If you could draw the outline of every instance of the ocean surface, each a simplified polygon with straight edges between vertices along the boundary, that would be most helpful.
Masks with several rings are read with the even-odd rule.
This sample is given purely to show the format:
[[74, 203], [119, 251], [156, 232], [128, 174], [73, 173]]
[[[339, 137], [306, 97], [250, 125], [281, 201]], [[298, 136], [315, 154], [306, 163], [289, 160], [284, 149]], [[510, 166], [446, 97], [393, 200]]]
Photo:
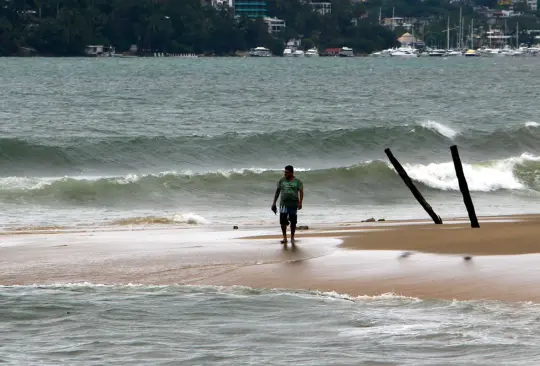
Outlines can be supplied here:
[[537, 365], [540, 361], [539, 340], [538, 305], [528, 303], [510, 304], [475, 301], [469, 302], [426, 300], [387, 295], [353, 298], [339, 294], [302, 291], [260, 290], [241, 287], [226, 288], [177, 286], [98, 286], [78, 284], [74, 285], [0, 288], [0, 336], [2, 340], [0, 362], [16, 365], [322, 365]]
[[440, 216], [466, 215], [448, 148], [457, 143], [478, 215], [536, 212], [540, 198], [540, 112], [538, 105], [540, 90], [533, 81], [540, 77], [539, 58], [464, 58], [403, 60], [359, 58], [281, 59], [32, 59], [2, 59], [0, 102], [0, 205], [3, 228], [50, 226], [105, 225], [128, 220], [156, 222], [254, 225], [276, 222], [269, 208], [275, 187], [285, 165], [292, 164], [298, 169], [297, 176], [305, 181], [306, 196], [301, 221], [306, 224], [357, 221], [371, 217], [393, 219], [428, 217], [389, 165], [384, 149], [389, 146]]
[[[313, 226], [363, 220], [370, 217], [390, 219], [429, 218], [390, 166], [383, 149], [390, 147], [436, 212], [443, 217], [466, 216], [448, 147], [458, 145], [477, 215], [537, 213], [540, 202], [540, 88], [540, 58], [422, 58], [413, 60], [357, 58], [283, 59], [236, 58], [232, 59], [78, 59], [1, 59], [0, 80], [0, 231], [52, 228], [139, 227], [143, 225], [253, 227], [277, 223], [269, 207], [284, 165], [293, 164], [305, 186], [305, 200], [299, 223]], [[0, 363], [19, 365], [163, 365], [181, 364], [192, 365], [540, 365], [538, 310], [537, 304], [420, 300], [389, 295], [367, 298], [299, 291], [177, 286], [152, 287], [136, 286], [110, 287], [85, 284], [0, 288]]]

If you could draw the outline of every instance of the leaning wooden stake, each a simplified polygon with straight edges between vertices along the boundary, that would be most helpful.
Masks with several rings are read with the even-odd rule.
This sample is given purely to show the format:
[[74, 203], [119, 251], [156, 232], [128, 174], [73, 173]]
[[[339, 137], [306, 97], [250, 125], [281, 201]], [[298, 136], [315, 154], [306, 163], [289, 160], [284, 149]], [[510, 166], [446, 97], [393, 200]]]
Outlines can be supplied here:
[[430, 216], [433, 220], [435, 224], [442, 224], [442, 220], [433, 210], [413, 183], [411, 179], [406, 172], [402, 166], [392, 153], [388, 147], [385, 151], [390, 161], [398, 173], [419, 203]]
[[450, 148], [453, 161], [459, 185], [460, 190], [462, 194], [464, 203], [467, 209], [472, 228], [478, 228], [480, 227], [475, 211], [471, 196], [469, 191], [467, 182], [464, 173], [457, 146], [453, 144]]

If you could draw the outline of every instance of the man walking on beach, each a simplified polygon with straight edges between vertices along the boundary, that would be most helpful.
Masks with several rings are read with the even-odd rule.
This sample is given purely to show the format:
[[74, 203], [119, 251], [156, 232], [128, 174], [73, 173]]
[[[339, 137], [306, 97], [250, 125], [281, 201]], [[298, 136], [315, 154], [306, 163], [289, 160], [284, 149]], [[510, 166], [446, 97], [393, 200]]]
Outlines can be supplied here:
[[281, 242], [286, 248], [287, 244], [287, 236], [286, 232], [288, 223], [290, 222], [291, 228], [291, 243], [294, 248], [295, 244], [295, 235], [297, 220], [297, 210], [302, 210], [302, 203], [304, 194], [302, 181], [298, 179], [294, 176], [294, 170], [293, 166], [289, 165], [284, 168], [284, 177], [278, 181], [273, 203], [271, 208], [274, 213], [277, 213], [276, 202], [281, 193], [280, 208], [280, 223], [283, 235], [283, 239]]

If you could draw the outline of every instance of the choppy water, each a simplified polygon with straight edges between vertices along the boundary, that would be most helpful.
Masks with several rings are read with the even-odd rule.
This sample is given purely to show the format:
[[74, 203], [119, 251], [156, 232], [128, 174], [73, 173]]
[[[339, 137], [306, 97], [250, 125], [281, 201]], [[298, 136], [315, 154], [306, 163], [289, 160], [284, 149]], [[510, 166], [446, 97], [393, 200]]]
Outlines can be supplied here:
[[425, 301], [388, 295], [354, 298], [328, 293], [230, 288], [172, 286], [153, 287], [143, 286], [99, 287], [87, 285], [0, 288], [0, 337], [2, 341], [0, 360], [12, 365], [101, 365], [105, 364], [130, 365], [286, 365], [290, 364], [319, 365], [533, 365], [540, 363], [538, 305], [525, 303], [513, 304], [486, 302]]
[[[253, 225], [275, 222], [268, 206], [283, 165], [294, 164], [307, 189], [301, 223], [352, 221], [374, 216], [398, 219], [426, 217], [387, 162], [383, 149], [390, 146], [439, 215], [461, 215], [465, 213], [451, 162], [449, 145], [458, 144], [478, 215], [536, 212], [540, 198], [540, 118], [538, 109], [540, 69], [537, 59], [341, 59], [329, 58], [297, 60], [277, 59], [35, 59], [3, 59], [0, 71], [0, 226], [5, 229], [42, 226], [154, 224], [202, 225], [229, 224]], [[389, 296], [351, 299], [333, 294], [265, 290], [188, 287], [104, 287], [102, 286], [0, 287], [0, 362], [17, 365], [167, 364], [364, 365], [536, 365], [540, 362], [537, 305], [419, 300]]]
[[410, 60], [350, 59], [260, 60], [246, 59], [3, 59], [0, 107], [0, 205], [7, 227], [94, 224], [102, 224], [121, 219], [142, 222], [141, 217], [158, 217], [164, 222], [184, 223], [196, 215], [208, 223], [244, 225], [273, 222], [268, 207], [275, 184], [285, 163], [295, 165], [306, 185], [306, 200], [302, 218], [307, 223], [363, 219], [372, 216], [391, 218], [427, 217], [389, 166], [383, 149], [390, 146], [440, 215], [463, 215], [464, 211], [448, 149], [453, 143], [459, 146], [478, 214], [535, 212], [539, 199], [540, 119], [537, 103], [540, 93], [534, 81], [540, 76], [537, 59], [428, 59]]

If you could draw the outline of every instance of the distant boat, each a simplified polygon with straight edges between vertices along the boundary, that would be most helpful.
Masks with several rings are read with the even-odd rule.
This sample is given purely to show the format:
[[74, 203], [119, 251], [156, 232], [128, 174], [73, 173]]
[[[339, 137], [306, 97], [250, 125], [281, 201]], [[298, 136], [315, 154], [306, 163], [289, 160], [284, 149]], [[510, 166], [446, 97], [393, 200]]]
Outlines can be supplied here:
[[307, 50], [305, 54], [306, 57], [317, 57], [319, 56], [319, 52], [318, 52], [317, 48], [310, 48], [312, 49]]
[[293, 55], [293, 50], [290, 48], [285, 48], [285, 50], [283, 52], [283, 56], [286, 57], [292, 57]]
[[392, 48], [373, 52], [370, 54], [370, 56], [375, 57], [387, 57], [391, 56], [391, 53], [396, 50]]
[[415, 48], [408, 46], [410, 47], [401, 47], [394, 50], [390, 53], [390, 56], [395, 57], [418, 57], [418, 52]]
[[348, 47], [342, 47], [339, 53], [339, 56], [342, 57], [350, 57], [354, 56], [353, 49]]
[[481, 54], [475, 50], [471, 49], [468, 49], [464, 54], [465, 57], [477, 57], [481, 56]]
[[301, 57], [305, 56], [305, 55], [304, 51], [301, 50], [297, 50], [293, 52], [293, 56], [296, 57]]
[[427, 52], [428, 56], [433, 57], [442, 57], [447, 55], [447, 54], [446, 50], [435, 49]]
[[453, 50], [449, 50], [448, 49], [446, 57], [447, 56], [461, 56], [463, 55], [461, 51]]
[[270, 57], [273, 55], [272, 54], [269, 49], [268, 49], [264, 47], [257, 47], [255, 48], [250, 50], [249, 52], [249, 56], [254, 57]]

